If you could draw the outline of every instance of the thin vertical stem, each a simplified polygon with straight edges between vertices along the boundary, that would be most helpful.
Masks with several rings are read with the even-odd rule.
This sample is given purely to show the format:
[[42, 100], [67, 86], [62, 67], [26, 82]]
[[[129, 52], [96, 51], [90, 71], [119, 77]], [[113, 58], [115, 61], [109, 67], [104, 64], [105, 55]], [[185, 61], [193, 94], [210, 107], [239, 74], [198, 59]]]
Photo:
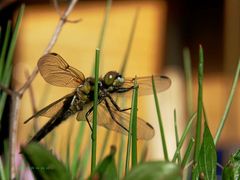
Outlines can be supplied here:
[[185, 140], [187, 135], [190, 130], [194, 119], [195, 119], [196, 115], [196, 113], [194, 113], [190, 118], [187, 125], [184, 130], [180, 140], [177, 148], [174, 154], [172, 162], [175, 162], [177, 158], [178, 154], [179, 153], [182, 146]]
[[153, 75], [152, 77], [152, 85], [154, 97], [156, 109], [158, 118], [160, 133], [162, 141], [162, 144], [163, 148], [164, 156], [165, 161], [169, 161], [168, 153], [167, 148], [165, 136], [164, 131], [161, 115], [159, 104], [157, 96], [155, 84]]
[[132, 124], [132, 132], [131, 130], [132, 134], [132, 168], [136, 166], [137, 164], [137, 111], [138, 95], [138, 87], [136, 79], [138, 79], [135, 77], [134, 87], [132, 101], [132, 105], [131, 109], [132, 109], [131, 113], [131, 117], [130, 121]]
[[124, 57], [121, 69], [120, 68], [120, 73], [123, 74], [124, 74], [128, 60], [131, 49], [134, 36], [136, 28], [137, 22], [139, 15], [139, 9], [137, 9], [135, 13], [134, 19], [133, 21], [131, 30], [127, 46]]
[[203, 98], [203, 68], [204, 62], [203, 49], [201, 45], [200, 44], [199, 51], [199, 59], [198, 76], [198, 99], [197, 116], [196, 131], [196, 135], [195, 151], [194, 158], [195, 162], [197, 161], [200, 149], [201, 144], [201, 126], [202, 120]]
[[186, 151], [181, 164], [181, 166], [183, 169], [188, 162], [189, 158], [191, 154], [191, 151], [195, 141], [194, 138], [191, 138]]
[[[179, 143], [178, 129], [177, 124], [176, 109], [174, 109], [174, 123], [175, 135], [176, 143], [176, 147], [178, 147]], [[178, 157], [178, 162], [181, 163], [181, 155], [179, 152]]]
[[91, 172], [92, 174], [96, 166], [96, 153], [97, 135], [97, 114], [98, 96], [98, 83], [99, 71], [100, 51], [97, 47], [96, 51], [95, 60], [95, 77], [94, 94], [94, 105], [93, 112], [92, 135], [92, 151], [91, 168]]
[[186, 86], [187, 102], [187, 106], [188, 116], [190, 116], [193, 112], [193, 89], [192, 80], [192, 76], [191, 61], [190, 52], [188, 48], [184, 48], [183, 53], [184, 67], [186, 82]]
[[230, 105], [231, 106], [234, 94], [237, 88], [238, 78], [239, 80], [240, 68], [240, 59], [239, 59], [237, 68], [233, 82], [231, 90], [228, 101], [227, 102], [225, 110], [221, 120], [218, 128], [217, 131], [216, 135], [214, 139], [214, 143], [216, 146], [216, 144], [219, 139], [225, 123], [230, 109]]

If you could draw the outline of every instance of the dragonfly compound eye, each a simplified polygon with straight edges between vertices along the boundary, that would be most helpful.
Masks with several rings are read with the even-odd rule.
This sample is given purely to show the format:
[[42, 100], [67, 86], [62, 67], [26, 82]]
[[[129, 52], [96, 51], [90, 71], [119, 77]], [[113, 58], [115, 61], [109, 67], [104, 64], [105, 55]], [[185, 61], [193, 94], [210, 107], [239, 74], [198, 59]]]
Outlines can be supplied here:
[[113, 85], [113, 86], [118, 87], [122, 86], [124, 82], [124, 78], [120, 75], [118, 75], [118, 77], [114, 80]]
[[114, 81], [118, 76], [119, 74], [118, 73], [114, 71], [111, 71], [107, 73], [104, 77], [104, 81], [105, 85], [109, 86], [113, 85]]

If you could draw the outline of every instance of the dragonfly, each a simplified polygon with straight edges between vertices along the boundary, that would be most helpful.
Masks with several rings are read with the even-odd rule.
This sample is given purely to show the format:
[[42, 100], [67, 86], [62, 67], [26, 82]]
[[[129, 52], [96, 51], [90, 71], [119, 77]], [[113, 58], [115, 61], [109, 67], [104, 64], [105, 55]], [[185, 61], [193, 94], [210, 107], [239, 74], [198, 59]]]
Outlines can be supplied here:
[[[44, 80], [51, 85], [63, 87], [74, 88], [74, 91], [64, 96], [40, 110], [26, 120], [24, 124], [37, 117], [42, 116], [50, 118], [50, 119], [31, 139], [28, 143], [35, 141], [39, 142], [49, 133], [60, 124], [71, 116], [76, 115], [76, 119], [80, 121], [86, 121], [91, 129], [92, 131], [93, 112], [94, 90], [95, 80], [92, 76], [86, 78], [82, 72], [71, 66], [57, 53], [49, 53], [39, 58], [37, 65], [40, 73]], [[130, 108], [121, 108], [117, 103], [116, 98], [119, 99], [131, 96], [134, 85], [135, 78], [137, 78], [138, 88], [138, 96], [148, 95], [152, 94], [152, 76], [140, 77], [130, 78], [124, 77], [116, 71], [108, 71], [103, 77], [99, 77], [98, 86], [98, 97], [97, 102], [98, 106], [97, 110], [98, 117], [97, 124], [106, 128], [106, 129], [121, 133], [126, 135], [129, 132]], [[137, 139], [150, 140], [155, 134], [154, 128], [150, 124], [139, 117], [137, 117]], [[169, 88], [171, 84], [171, 80], [166, 76], [153, 76], [157, 92], [161, 92]]]

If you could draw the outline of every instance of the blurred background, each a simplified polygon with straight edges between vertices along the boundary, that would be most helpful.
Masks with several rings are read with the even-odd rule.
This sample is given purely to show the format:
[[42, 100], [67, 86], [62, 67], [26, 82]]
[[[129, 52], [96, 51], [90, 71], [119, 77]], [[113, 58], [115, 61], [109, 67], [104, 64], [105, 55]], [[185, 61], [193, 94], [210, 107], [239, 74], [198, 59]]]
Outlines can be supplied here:
[[[123, 61], [136, 11], [139, 8], [139, 13], [132, 45], [125, 72], [126, 76], [141, 76], [161, 74], [166, 75], [172, 79], [172, 87], [165, 92], [159, 94], [159, 98], [164, 124], [168, 148], [172, 156], [175, 149], [173, 110], [176, 109], [180, 134], [190, 113], [196, 110], [197, 89], [197, 72], [199, 43], [203, 46], [205, 62], [204, 87], [204, 103], [211, 131], [214, 136], [225, 108], [240, 53], [240, 1], [228, 0], [198, 0], [193, 2], [189, 0], [178, 1], [136, 0], [120, 1], [114, 0], [112, 5], [101, 51], [101, 75], [110, 70], [119, 70]], [[20, 30], [14, 62], [14, 73], [12, 79], [12, 88], [18, 89], [26, 80], [26, 73], [30, 74], [46, 48], [59, 19], [59, 15], [51, 0], [28, 0], [24, 1], [9, 0], [0, 2], [0, 21], [3, 32], [8, 19], [14, 19], [15, 11], [23, 1], [27, 5]], [[70, 16], [70, 20], [82, 19], [79, 23], [68, 23], [64, 26], [57, 42], [52, 51], [60, 54], [72, 66], [80, 70], [87, 76], [91, 76], [94, 62], [95, 50], [98, 43], [106, 6], [106, 1], [92, 1], [79, 1]], [[239, 110], [240, 104], [239, 85], [238, 90], [233, 102], [230, 113], [218, 145], [219, 159], [228, 158], [228, 154], [239, 148], [240, 130], [240, 114]], [[150, 122], [155, 128], [156, 136], [148, 142], [148, 158], [154, 159], [163, 157], [160, 152], [161, 146], [156, 113], [153, 96], [140, 98], [138, 115]], [[39, 74], [32, 84], [35, 105], [38, 110], [57, 99], [72, 91], [71, 89], [54, 87], [47, 84]], [[34, 111], [29, 92], [25, 92], [23, 99], [19, 123], [18, 138], [19, 144], [25, 144], [33, 133], [33, 122], [23, 126], [23, 121], [32, 115]], [[186, 86], [183, 65], [183, 50], [185, 46], [189, 48], [192, 62], [194, 107], [192, 111], [187, 109]], [[80, 123], [73, 118], [64, 123], [55, 130], [57, 151], [61, 155], [61, 149], [67, 140], [67, 135], [70, 128], [72, 133], [72, 146]], [[1, 133], [1, 138], [8, 138], [8, 124], [2, 124], [6, 128]], [[60, 13], [67, 7], [67, 1], [59, 1]], [[85, 127], [86, 137], [85, 143], [88, 144], [90, 136], [89, 129]], [[42, 118], [38, 120], [40, 126], [47, 122], [48, 118]], [[102, 138], [106, 132], [102, 128], [99, 133]], [[118, 135], [112, 132], [115, 143]], [[146, 142], [140, 142], [140, 146], [145, 147]], [[100, 138], [98, 145], [101, 146], [103, 140]], [[7, 117], [8, 108], [4, 116]]]

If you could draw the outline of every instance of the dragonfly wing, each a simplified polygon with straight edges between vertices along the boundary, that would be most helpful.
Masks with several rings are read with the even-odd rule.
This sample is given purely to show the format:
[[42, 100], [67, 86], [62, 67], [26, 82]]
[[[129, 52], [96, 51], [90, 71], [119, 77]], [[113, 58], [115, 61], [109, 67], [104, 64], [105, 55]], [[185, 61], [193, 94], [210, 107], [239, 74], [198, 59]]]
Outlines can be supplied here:
[[38, 68], [41, 74], [45, 81], [53, 85], [63, 87], [67, 87], [74, 88], [78, 86], [84, 82], [85, 78], [83, 73], [72, 67], [68, 65], [66, 61], [59, 55], [55, 53], [48, 53], [40, 58], [38, 62]]
[[70, 97], [73, 96], [74, 93], [70, 93], [72, 94], [69, 94], [59, 99], [52, 103], [40, 110], [32, 116], [27, 119], [24, 123], [25, 124], [31, 120], [31, 119], [41, 116], [49, 117], [50, 118], [55, 115], [56, 115], [57, 112], [63, 107], [65, 99]]
[[[111, 130], [127, 135], [128, 133], [129, 127], [130, 113], [117, 111], [113, 105], [109, 101], [108, 103], [110, 106], [110, 111], [113, 113], [115, 121], [113, 119], [109, 112], [109, 108], [108, 110], [103, 100], [98, 106], [98, 117], [97, 124]], [[148, 140], [152, 138], [153, 137], [155, 132], [153, 127], [142, 119], [138, 117], [137, 122], [137, 138], [140, 139]], [[85, 114], [81, 112], [81, 116], [79, 113], [77, 117], [81, 118], [81, 120], [86, 120], [85, 115]], [[93, 112], [92, 111], [89, 115], [89, 119], [91, 123], [92, 122], [93, 116]]]
[[[149, 95], [153, 94], [152, 83], [152, 76], [145, 76], [143, 77], [137, 77], [137, 82], [139, 87], [138, 91], [138, 95], [140, 96]], [[167, 90], [170, 87], [171, 83], [171, 79], [166, 76], [153, 76], [157, 93]], [[135, 79], [136, 78], [125, 78], [125, 81], [122, 87], [125, 88], [130, 88], [133, 86]], [[123, 93], [114, 93], [114, 96], [118, 96], [123, 97], [121, 96], [131, 97], [132, 93], [132, 89], [128, 91]]]

